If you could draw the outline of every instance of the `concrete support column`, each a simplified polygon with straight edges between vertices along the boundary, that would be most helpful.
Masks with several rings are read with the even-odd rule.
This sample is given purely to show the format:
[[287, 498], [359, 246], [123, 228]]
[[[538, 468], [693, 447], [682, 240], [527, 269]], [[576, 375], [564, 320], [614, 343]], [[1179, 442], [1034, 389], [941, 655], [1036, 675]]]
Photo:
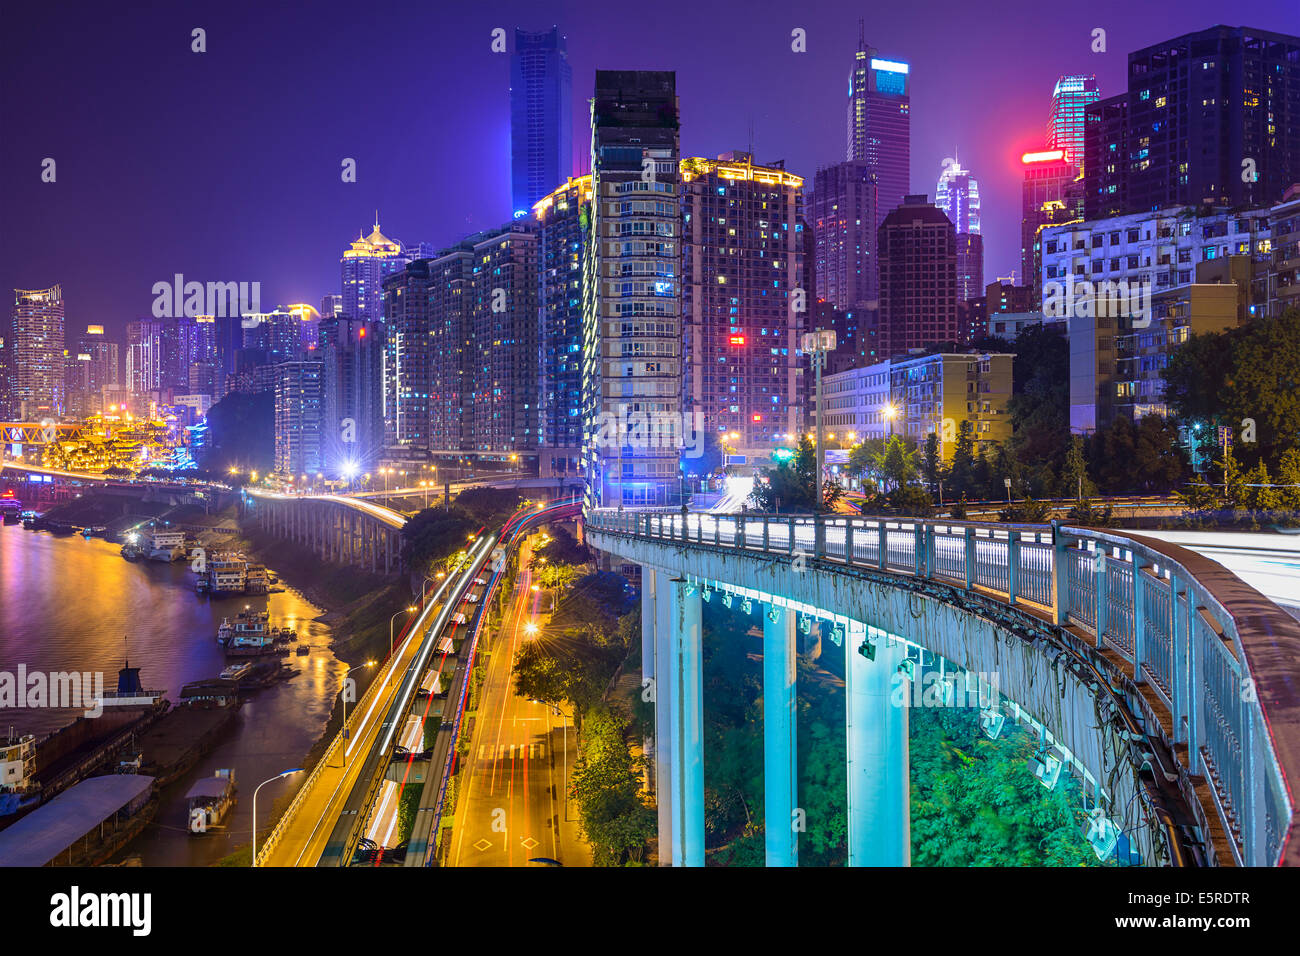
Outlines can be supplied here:
[[[673, 691], [671, 680], [667, 679], [666, 663], [672, 651], [672, 603], [670, 598], [671, 576], [662, 569], [646, 566], [643, 572], [643, 583], [648, 579], [656, 598], [652, 604], [652, 644], [654, 649], [655, 671], [654, 697], [655, 707], [655, 789], [658, 811], [658, 853], [660, 866], [672, 866], [674, 805], [673, 770], [673, 754], [675, 739], [672, 729]], [[643, 602], [643, 627], [646, 606]]]
[[674, 739], [672, 759], [673, 812], [673, 866], [703, 867], [705, 862], [704, 845], [703, 708], [701, 599], [697, 590], [689, 589], [684, 578], [673, 578], [671, 582], [671, 652], [666, 662], [667, 672], [660, 676], [672, 685], [671, 720]]
[[797, 806], [796, 659], [795, 612], [772, 604], [764, 616], [763, 631], [763, 695], [765, 831], [766, 865], [770, 867], [792, 867], [798, 865], [798, 838], [793, 818]]
[[[642, 624], [641, 628], [642, 688], [643, 695], [649, 694], [651, 700], [655, 699], [654, 689], [656, 676], [655, 663], [655, 654], [657, 579], [653, 569], [643, 567], [641, 600]], [[646, 786], [651, 793], [657, 792], [656, 779], [656, 767], [657, 755], [653, 734], [643, 737], [643, 753], [648, 766]]]
[[888, 639], [879, 633], [874, 637], [875, 659], [870, 661], [858, 651], [866, 637], [865, 625], [853, 622], [846, 638], [847, 757], [848, 797], [848, 861], [850, 866], [910, 866], [910, 799], [908, 725], [909, 694], [896, 689], [903, 676], [895, 678], [906, 651], [902, 641], [890, 646]]

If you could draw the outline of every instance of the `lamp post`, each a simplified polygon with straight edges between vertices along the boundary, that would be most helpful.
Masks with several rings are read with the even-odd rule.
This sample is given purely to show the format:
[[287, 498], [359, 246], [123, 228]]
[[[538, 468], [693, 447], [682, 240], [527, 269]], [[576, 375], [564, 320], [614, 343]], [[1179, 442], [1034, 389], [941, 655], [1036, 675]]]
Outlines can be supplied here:
[[886, 436], [892, 438], [893, 434], [892, 428], [894, 421], [898, 414], [898, 407], [891, 401], [883, 405], [882, 413], [887, 422], [888, 432]]
[[[343, 749], [343, 768], [347, 767], [348, 754], [349, 732], [347, 722], [348, 682], [350, 678], [350, 672], [353, 665], [344, 663], [346, 667], [342, 692], [342, 702], [343, 706], [342, 721]], [[359, 666], [366, 667], [374, 666], [373, 660]]]
[[392, 657], [394, 649], [394, 626], [396, 617], [403, 613], [413, 613], [418, 609], [414, 606], [409, 606], [404, 609], [397, 612], [390, 618], [390, 661]]
[[553, 711], [557, 716], [561, 716], [563, 720], [563, 741], [564, 769], [563, 777], [564, 803], [564, 817], [566, 822], [569, 822], [568, 809], [567, 772], [568, 767], [567, 760], [567, 720], [574, 716], [566, 714], [556, 705], [551, 705]]
[[256, 787], [254, 791], [252, 813], [252, 867], [257, 867], [257, 828], [256, 824], [257, 812], [257, 795], [261, 788], [268, 783], [302, 772], [301, 768], [295, 768], [280, 773], [264, 781]]
[[815, 424], [816, 446], [816, 507], [820, 510], [822, 506], [823, 491], [824, 445], [822, 438], [823, 424], [822, 372], [825, 365], [827, 353], [836, 349], [836, 331], [819, 329], [813, 332], [803, 334], [801, 340], [802, 350], [808, 354], [815, 376], [816, 413]]

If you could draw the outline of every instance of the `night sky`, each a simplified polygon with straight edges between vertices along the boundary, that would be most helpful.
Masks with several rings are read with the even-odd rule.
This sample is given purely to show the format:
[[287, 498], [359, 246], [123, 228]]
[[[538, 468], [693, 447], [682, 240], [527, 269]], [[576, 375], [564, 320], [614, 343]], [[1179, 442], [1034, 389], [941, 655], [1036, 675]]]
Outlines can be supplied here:
[[[843, 159], [847, 78], [861, 17], [879, 55], [911, 63], [912, 191], [933, 193], [943, 159], [955, 151], [981, 182], [987, 281], [1019, 267], [1020, 153], [1042, 144], [1054, 80], [1063, 73], [1096, 74], [1104, 97], [1123, 90], [1128, 51], [1221, 22], [1300, 34], [1295, 0], [1267, 0], [1241, 7], [1199, 0], [1143, 5], [1126, 0], [1065, 4], [924, 0], [894, 4], [642, 2], [372, 3], [218, 4], [8, 4], [0, 28], [0, 288], [64, 286], [69, 330], [99, 322], [120, 333], [128, 320], [150, 315], [153, 284], [180, 272], [193, 281], [261, 281], [263, 306], [319, 299], [339, 289], [339, 254], [378, 211], [385, 235], [443, 245], [509, 218], [508, 56], [489, 51], [492, 28], [560, 29], [567, 36], [574, 81], [574, 160], [583, 173], [588, 163], [587, 107], [596, 68], [677, 70], [684, 156], [747, 148], [752, 122], [756, 160], [785, 159], [790, 170], [810, 178], [818, 166]], [[790, 33], [796, 26], [807, 30], [808, 53], [792, 53]], [[342, 158], [357, 159], [358, 183], [340, 182]], [[191, 29], [207, 30], [207, 53], [191, 53]], [[1091, 53], [1091, 30], [1107, 29], [1107, 53]], [[44, 157], [57, 161], [57, 183], [39, 180]]]

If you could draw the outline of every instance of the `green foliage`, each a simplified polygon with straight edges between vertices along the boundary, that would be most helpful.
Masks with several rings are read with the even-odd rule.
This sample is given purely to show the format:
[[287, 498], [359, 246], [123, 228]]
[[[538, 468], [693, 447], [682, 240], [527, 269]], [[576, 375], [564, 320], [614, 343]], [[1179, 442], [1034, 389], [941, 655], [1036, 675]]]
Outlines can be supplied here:
[[1036, 324], [1022, 329], [1014, 343], [1013, 394], [1007, 405], [1012, 427], [1011, 445], [1017, 459], [1034, 473], [1034, 494], [1042, 494], [1049, 478], [1060, 472], [1068, 445], [1069, 427], [1069, 341], [1058, 327]]
[[943, 476], [943, 469], [938, 436], [935, 432], [931, 432], [927, 437], [921, 465], [922, 472], [927, 489], [931, 496], [937, 496], [939, 483]]
[[546, 559], [547, 563], [556, 564], [581, 565], [589, 562], [593, 559], [590, 549], [578, 542], [575, 536], [567, 527], [558, 524], [550, 527], [551, 541], [535, 551], [535, 555]]
[[402, 554], [406, 566], [417, 571], [428, 572], [465, 546], [468, 534], [478, 527], [472, 518], [456, 508], [446, 512], [436, 507], [421, 511], [409, 519], [402, 529]]
[[1082, 799], [1076, 782], [1064, 772], [1055, 791], [1045, 791], [1027, 765], [1038, 741], [1009, 722], [999, 740], [988, 740], [980, 731], [976, 708], [915, 708], [910, 711], [911, 801], [912, 863], [917, 866], [1095, 866], [1100, 864], [1080, 834], [1083, 822]]
[[1091, 469], [1104, 493], [1113, 495], [1136, 494], [1167, 494], [1179, 485], [1185, 472], [1185, 464], [1178, 442], [1177, 427], [1161, 416], [1147, 415], [1136, 424], [1121, 416], [1114, 419], [1109, 426], [1094, 433], [1091, 442]]
[[974, 495], [978, 496], [980, 491], [975, 459], [975, 447], [973, 425], [967, 418], [959, 422], [957, 438], [946, 487], [951, 495], [964, 497]]
[[765, 469], [755, 482], [750, 500], [758, 510], [766, 512], [812, 512], [817, 510], [817, 492], [815, 448], [811, 440], [804, 436], [800, 441], [797, 453], [792, 460], [778, 463], [775, 468]]
[[1083, 436], [1075, 435], [1070, 437], [1070, 442], [1062, 470], [1062, 491], [1065, 497], [1072, 493], [1079, 499], [1085, 499], [1095, 494], [1096, 489], [1088, 474], [1085, 453], [1085, 442]]
[[641, 761], [633, 757], [626, 738], [627, 720], [602, 704], [591, 707], [586, 716], [580, 748], [571, 781], [571, 792], [578, 805], [581, 827], [591, 845], [594, 865], [615, 866], [643, 860], [647, 843], [656, 831], [656, 817], [640, 797]]
[[516, 511], [524, 499], [524, 495], [519, 492], [485, 487], [477, 487], [467, 489], [458, 494], [454, 501], [454, 507], [458, 509], [478, 526], [486, 525], [491, 526], [500, 525]]
[[999, 511], [999, 520], [1006, 523], [1027, 524], [1040, 524], [1045, 523], [1050, 519], [1051, 509], [1047, 503], [1030, 499], [1026, 499], [1011, 504]]
[[1104, 508], [1097, 508], [1090, 498], [1085, 497], [1073, 506], [1067, 514], [1067, 521], [1071, 523], [1095, 527], [1102, 527], [1109, 526], [1113, 520], [1113, 506], [1107, 503]]
[[398, 824], [397, 843], [405, 842], [410, 838], [424, 787], [423, 783], [408, 784], [403, 788], [398, 808]]
[[1238, 427], [1244, 418], [1256, 421], [1257, 443], [1246, 448], [1252, 460], [1258, 458], [1275, 468], [1286, 451], [1300, 446], [1300, 309], [1292, 308], [1281, 316], [1255, 319], [1247, 325], [1219, 332], [1195, 335], [1173, 352], [1162, 374], [1166, 383], [1166, 399], [1178, 419], [1206, 421]]
[[888, 437], [882, 452], [877, 456], [876, 465], [878, 471], [888, 485], [896, 489], [915, 480], [918, 472], [916, 450], [913, 443], [896, 434]]

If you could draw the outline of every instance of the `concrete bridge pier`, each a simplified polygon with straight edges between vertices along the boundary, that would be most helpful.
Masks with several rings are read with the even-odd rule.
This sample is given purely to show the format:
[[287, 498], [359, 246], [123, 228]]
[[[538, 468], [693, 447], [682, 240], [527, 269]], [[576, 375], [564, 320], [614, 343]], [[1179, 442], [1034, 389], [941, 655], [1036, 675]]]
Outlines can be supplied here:
[[851, 621], [846, 638], [846, 688], [848, 807], [848, 866], [910, 866], [910, 770], [908, 736], [909, 715], [906, 677], [895, 677], [906, 654], [903, 642], [892, 642], [882, 634], [874, 635], [875, 658], [871, 661], [859, 651], [867, 637], [865, 625]]
[[661, 569], [653, 569], [652, 610], [643, 604], [643, 623], [653, 620], [653, 666], [655, 670], [655, 761], [659, 816], [659, 865], [703, 867], [705, 859], [704, 846], [703, 704], [701, 599], [699, 592], [682, 577], [673, 577]]
[[770, 867], [793, 867], [798, 865], [798, 831], [794, 815], [798, 806], [796, 757], [797, 753], [796, 720], [796, 612], [773, 604], [769, 606], [763, 621], [763, 702], [765, 833], [766, 865]]

